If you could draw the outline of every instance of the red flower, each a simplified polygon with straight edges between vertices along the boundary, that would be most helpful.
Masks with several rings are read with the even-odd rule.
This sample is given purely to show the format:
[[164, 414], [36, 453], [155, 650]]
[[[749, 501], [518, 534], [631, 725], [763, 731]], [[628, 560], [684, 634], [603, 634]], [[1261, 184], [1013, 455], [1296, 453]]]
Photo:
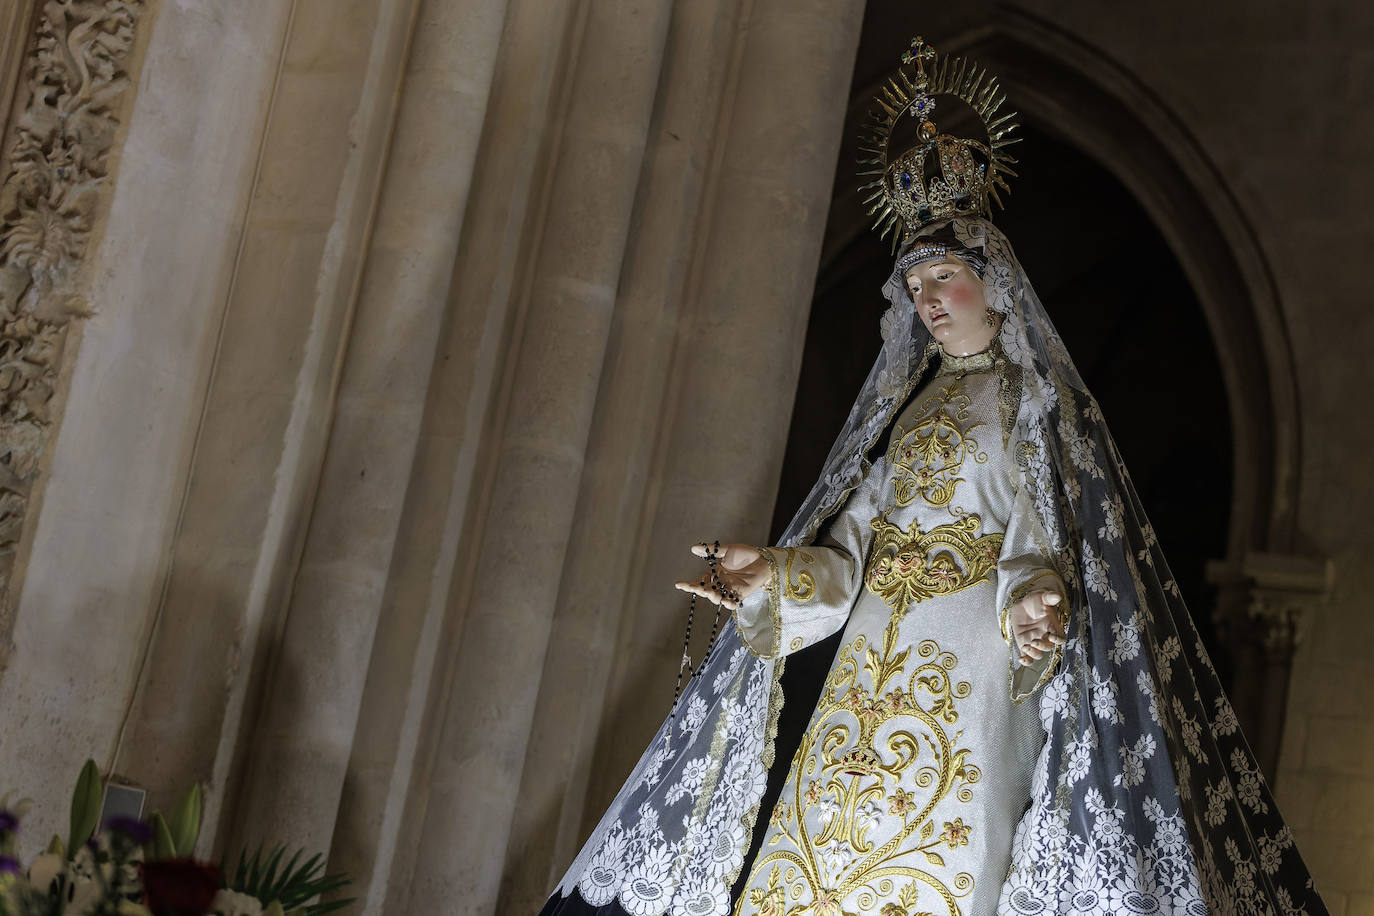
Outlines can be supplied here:
[[222, 884], [219, 870], [215, 865], [187, 859], [169, 859], [142, 863], [141, 870], [146, 904], [155, 916], [204, 916]]

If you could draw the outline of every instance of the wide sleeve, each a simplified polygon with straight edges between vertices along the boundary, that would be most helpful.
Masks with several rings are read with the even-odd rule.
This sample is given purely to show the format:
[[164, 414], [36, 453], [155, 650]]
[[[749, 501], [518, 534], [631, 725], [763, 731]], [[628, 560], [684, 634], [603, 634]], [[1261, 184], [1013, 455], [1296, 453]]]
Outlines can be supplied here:
[[1014, 479], [1017, 489], [998, 561], [997, 596], [1002, 635], [1008, 646], [1010, 658], [1010, 690], [1012, 701], [1019, 703], [1034, 692], [1054, 674], [1061, 656], [1061, 647], [1056, 646], [1033, 663], [1021, 664], [1010, 622], [1010, 606], [1037, 589], [1053, 589], [1065, 597], [1061, 607], [1067, 612], [1068, 593], [1051, 557], [1044, 528], [1032, 502], [1029, 490], [1019, 479]]
[[863, 478], [815, 544], [802, 547], [768, 547], [759, 549], [771, 568], [770, 582], [745, 600], [735, 614], [737, 629], [748, 650], [763, 659], [788, 655], [826, 638], [844, 627], [863, 580], [864, 565], [873, 536], [872, 519], [877, 513], [878, 497], [885, 478], [886, 461], [881, 458], [866, 469]]

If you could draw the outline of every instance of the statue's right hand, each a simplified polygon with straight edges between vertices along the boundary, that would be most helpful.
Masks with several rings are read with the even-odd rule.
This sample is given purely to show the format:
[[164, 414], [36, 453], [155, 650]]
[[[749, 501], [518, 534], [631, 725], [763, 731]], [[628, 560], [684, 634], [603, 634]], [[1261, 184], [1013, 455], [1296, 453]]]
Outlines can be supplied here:
[[676, 588], [702, 597], [731, 610], [737, 609], [745, 599], [769, 582], [772, 574], [768, 562], [756, 547], [742, 544], [730, 544], [718, 546], [699, 543], [690, 548], [694, 555], [703, 559], [713, 555], [717, 557], [715, 581], [708, 572], [697, 581], [680, 581], [674, 584]]

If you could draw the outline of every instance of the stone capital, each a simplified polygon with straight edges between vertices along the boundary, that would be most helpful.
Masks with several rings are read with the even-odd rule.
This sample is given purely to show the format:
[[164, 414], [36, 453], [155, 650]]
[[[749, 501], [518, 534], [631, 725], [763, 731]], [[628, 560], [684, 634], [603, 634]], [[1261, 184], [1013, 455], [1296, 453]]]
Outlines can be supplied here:
[[1268, 652], [1288, 656], [1300, 642], [1309, 620], [1317, 608], [1327, 600], [1333, 579], [1333, 566], [1327, 558], [1269, 553], [1247, 553], [1237, 562], [1215, 561], [1207, 565], [1206, 578], [1231, 598], [1218, 603], [1221, 608], [1243, 608], [1252, 633]]

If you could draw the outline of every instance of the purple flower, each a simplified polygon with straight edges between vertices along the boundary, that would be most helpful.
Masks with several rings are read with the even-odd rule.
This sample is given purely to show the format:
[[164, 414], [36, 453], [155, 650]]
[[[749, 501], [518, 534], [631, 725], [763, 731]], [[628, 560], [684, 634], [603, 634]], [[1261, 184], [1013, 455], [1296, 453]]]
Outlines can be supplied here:
[[7, 833], [17, 832], [19, 827], [19, 819], [17, 815], [6, 809], [0, 809], [0, 834]]
[[23, 870], [20, 861], [16, 858], [9, 856], [0, 856], [0, 875], [11, 874], [18, 874]]
[[150, 825], [138, 819], [122, 816], [116, 816], [107, 819], [104, 825], [106, 831], [122, 835], [138, 845], [147, 845], [153, 838], [153, 830]]

